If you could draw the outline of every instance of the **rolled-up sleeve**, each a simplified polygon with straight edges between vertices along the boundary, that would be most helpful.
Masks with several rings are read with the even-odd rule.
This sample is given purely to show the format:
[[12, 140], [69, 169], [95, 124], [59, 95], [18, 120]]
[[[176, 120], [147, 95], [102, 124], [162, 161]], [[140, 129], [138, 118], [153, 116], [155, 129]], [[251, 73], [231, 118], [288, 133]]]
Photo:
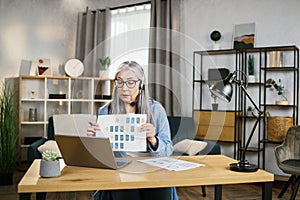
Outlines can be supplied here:
[[161, 104], [155, 101], [152, 101], [151, 105], [151, 109], [153, 113], [155, 122], [156, 130], [156, 137], [158, 140], [158, 145], [156, 149], [154, 150], [149, 143], [148, 148], [149, 146], [151, 156], [170, 156], [173, 152], [173, 145], [171, 139], [170, 129], [169, 124], [166, 113], [164, 109]]

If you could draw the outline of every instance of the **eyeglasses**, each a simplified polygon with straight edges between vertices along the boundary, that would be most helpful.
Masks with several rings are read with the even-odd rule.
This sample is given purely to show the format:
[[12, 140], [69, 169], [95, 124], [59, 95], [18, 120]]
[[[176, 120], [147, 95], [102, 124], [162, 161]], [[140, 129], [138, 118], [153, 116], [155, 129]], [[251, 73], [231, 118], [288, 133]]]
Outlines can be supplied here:
[[135, 87], [137, 82], [141, 81], [140, 79], [138, 80], [132, 80], [124, 81], [121, 79], [115, 79], [115, 83], [118, 88], [122, 88], [124, 86], [124, 82], [125, 83], [127, 87], [131, 89]]

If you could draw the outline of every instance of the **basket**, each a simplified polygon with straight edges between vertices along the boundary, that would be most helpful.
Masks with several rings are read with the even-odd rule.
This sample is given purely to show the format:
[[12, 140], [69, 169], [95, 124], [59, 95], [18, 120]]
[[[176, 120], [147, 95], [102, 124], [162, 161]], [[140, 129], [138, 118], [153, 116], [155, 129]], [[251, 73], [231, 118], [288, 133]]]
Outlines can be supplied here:
[[283, 142], [284, 138], [285, 140], [286, 134], [287, 132], [290, 127], [293, 126], [293, 118], [291, 117], [273, 116], [270, 116], [268, 117], [267, 118], [267, 137], [268, 141], [275, 142]]

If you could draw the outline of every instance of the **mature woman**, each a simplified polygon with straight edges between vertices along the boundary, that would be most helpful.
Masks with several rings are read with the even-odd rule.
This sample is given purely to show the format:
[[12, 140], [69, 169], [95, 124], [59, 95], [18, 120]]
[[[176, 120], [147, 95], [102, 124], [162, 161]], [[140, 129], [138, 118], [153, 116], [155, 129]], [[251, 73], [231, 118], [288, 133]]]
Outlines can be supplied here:
[[[115, 77], [115, 84], [112, 101], [99, 109], [99, 115], [135, 113], [136, 114], [147, 114], [147, 123], [141, 125], [141, 131], [146, 131], [147, 143], [147, 152], [115, 152], [115, 155], [124, 157], [129, 156], [167, 156], [171, 155], [173, 151], [173, 147], [170, 136], [170, 130], [166, 112], [160, 103], [154, 100], [149, 98], [149, 93], [146, 84], [144, 72], [141, 66], [137, 63], [133, 61], [128, 61], [121, 64], [117, 70]], [[104, 199], [111, 199], [115, 200], [128, 199], [142, 200], [147, 199], [151, 200], [156, 199], [177, 199], [175, 188], [159, 188], [155, 189], [117, 190], [111, 191], [102, 191], [99, 193], [97, 198]], [[95, 135], [97, 130], [102, 128], [95, 125], [88, 128], [88, 135]]]

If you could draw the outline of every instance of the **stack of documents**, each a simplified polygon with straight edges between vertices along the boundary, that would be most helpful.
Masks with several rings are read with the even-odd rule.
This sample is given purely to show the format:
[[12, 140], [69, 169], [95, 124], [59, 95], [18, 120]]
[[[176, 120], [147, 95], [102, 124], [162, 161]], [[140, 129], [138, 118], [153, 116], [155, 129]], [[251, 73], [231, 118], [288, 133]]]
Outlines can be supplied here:
[[139, 162], [145, 163], [150, 165], [166, 169], [172, 171], [179, 171], [191, 169], [198, 167], [206, 166], [203, 164], [197, 163], [185, 161], [173, 158], [167, 157], [159, 157], [157, 158], [153, 158], [149, 159], [139, 160]]

